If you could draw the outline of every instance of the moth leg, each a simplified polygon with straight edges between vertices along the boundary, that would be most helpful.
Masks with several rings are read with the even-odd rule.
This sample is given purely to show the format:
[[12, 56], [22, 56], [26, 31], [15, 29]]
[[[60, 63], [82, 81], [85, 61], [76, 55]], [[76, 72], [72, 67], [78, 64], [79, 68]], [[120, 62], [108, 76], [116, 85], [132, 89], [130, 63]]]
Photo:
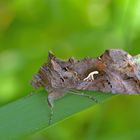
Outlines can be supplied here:
[[50, 108], [49, 120], [48, 124], [51, 125], [52, 121], [53, 113], [53, 104], [54, 100], [52, 95], [50, 95], [52, 94], [48, 95], [47, 102], [48, 100], [48, 104]]
[[73, 91], [70, 91], [70, 93], [76, 95], [86, 97], [96, 102], [97, 104], [98, 102], [98, 101], [94, 96], [86, 94]]
[[53, 107], [51, 107], [50, 110], [49, 118], [48, 125], [51, 125], [52, 124], [53, 112]]
[[58, 99], [59, 98], [64, 96], [64, 93], [60, 92], [55, 92], [57, 91], [49, 93], [48, 98], [47, 97], [48, 104], [50, 108], [49, 122], [48, 124], [51, 125], [52, 123], [53, 114], [54, 114], [53, 110], [54, 104], [54, 100]]

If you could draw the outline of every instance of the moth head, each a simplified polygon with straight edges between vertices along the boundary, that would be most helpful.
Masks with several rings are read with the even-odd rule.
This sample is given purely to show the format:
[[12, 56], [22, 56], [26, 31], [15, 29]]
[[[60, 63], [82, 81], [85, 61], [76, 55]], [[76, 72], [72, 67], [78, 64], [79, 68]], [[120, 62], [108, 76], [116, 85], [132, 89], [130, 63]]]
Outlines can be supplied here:
[[42, 86], [42, 82], [41, 78], [39, 74], [36, 74], [32, 77], [31, 84], [34, 88], [38, 88]]

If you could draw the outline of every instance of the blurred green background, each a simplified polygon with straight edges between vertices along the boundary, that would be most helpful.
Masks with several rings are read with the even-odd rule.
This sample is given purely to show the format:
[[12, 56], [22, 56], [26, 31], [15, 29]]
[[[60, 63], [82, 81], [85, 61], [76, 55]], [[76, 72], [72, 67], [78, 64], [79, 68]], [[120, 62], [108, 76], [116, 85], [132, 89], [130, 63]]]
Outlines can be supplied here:
[[[140, 53], [140, 0], [69, 0], [0, 0], [0, 104], [1, 106], [13, 101], [21, 97], [28, 95], [32, 90], [30, 83], [33, 74], [36, 73], [40, 66], [42, 64], [47, 60], [48, 50], [51, 50], [60, 58], [66, 59], [72, 56], [79, 59], [88, 56], [94, 57], [98, 56], [104, 52], [104, 50], [111, 48], [120, 48], [125, 50], [134, 55]], [[129, 96], [119, 95], [104, 103], [80, 113], [67, 120], [66, 120], [59, 124], [48, 129], [31, 136], [26, 139], [33, 140], [78, 140], [76, 139], [85, 140], [140, 140], [140, 96]]]

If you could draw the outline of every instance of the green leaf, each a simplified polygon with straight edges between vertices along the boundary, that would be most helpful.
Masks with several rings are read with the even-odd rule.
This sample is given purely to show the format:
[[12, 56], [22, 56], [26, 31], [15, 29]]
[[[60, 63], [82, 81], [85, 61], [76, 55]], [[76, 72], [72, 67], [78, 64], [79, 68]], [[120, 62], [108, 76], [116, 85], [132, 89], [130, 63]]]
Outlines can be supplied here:
[[[0, 108], [0, 139], [5, 140], [15, 140], [21, 138], [25, 136], [41, 130], [45, 128], [49, 128], [48, 124], [50, 109], [48, 106], [47, 101], [47, 96], [46, 91], [44, 94], [44, 91], [40, 91], [40, 93], [25, 97], [14, 102], [4, 106]], [[53, 124], [55, 124], [61, 121], [62, 120], [66, 119], [74, 114], [92, 106], [96, 104], [94, 101], [88, 98], [80, 96], [74, 95], [68, 93], [65, 97], [62, 98], [55, 101], [54, 106]], [[97, 91], [96, 93], [88, 91], [83, 91], [88, 93], [85, 94], [91, 94], [95, 96], [99, 103], [112, 96], [112, 94], [98, 93]]]

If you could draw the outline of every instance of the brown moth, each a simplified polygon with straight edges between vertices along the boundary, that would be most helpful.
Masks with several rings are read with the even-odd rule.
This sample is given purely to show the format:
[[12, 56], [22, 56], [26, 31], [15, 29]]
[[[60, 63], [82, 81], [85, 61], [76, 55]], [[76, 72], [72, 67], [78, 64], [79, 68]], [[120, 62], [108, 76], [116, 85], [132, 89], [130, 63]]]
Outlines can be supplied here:
[[[50, 124], [52, 120], [53, 110], [52, 111], [53, 106], [53, 102], [54, 100], [64, 96], [64, 94], [68, 91], [84, 90], [88, 90], [106, 92], [125, 94], [136, 94], [140, 93], [140, 68], [136, 63], [133, 57], [125, 51], [117, 49], [109, 49], [111, 50], [106, 50], [100, 57], [96, 58], [86, 58], [79, 60], [72, 58], [66, 61], [58, 59], [50, 52], [49, 53], [48, 58], [48, 62], [41, 66], [37, 74], [34, 75], [32, 81], [32, 86], [36, 88], [43, 87], [48, 91], [48, 103], [51, 109], [51, 111], [49, 123]], [[92, 96], [78, 92], [69, 92], [71, 93], [87, 97], [96, 101], [96, 99]]]

